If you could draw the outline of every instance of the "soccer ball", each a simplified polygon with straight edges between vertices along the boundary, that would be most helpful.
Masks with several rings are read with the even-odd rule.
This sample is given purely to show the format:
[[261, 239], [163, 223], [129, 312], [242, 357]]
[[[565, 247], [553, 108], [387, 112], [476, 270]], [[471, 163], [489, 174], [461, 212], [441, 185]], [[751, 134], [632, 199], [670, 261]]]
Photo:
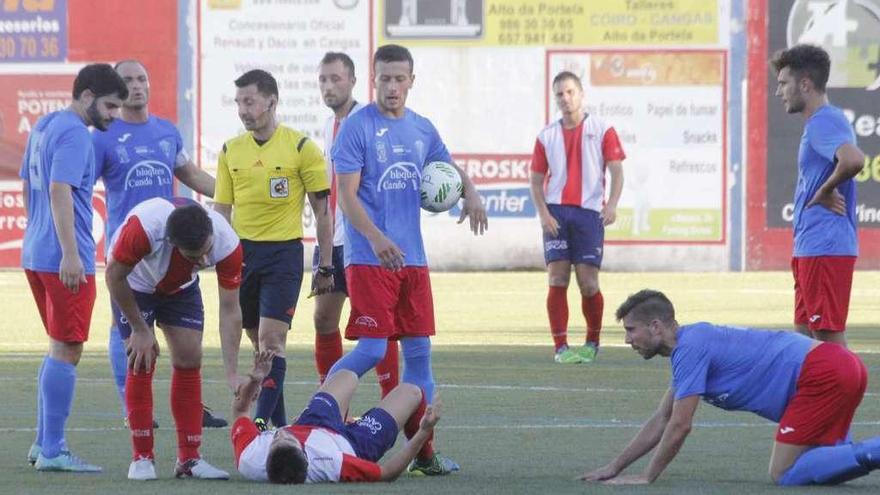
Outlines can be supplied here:
[[461, 197], [463, 189], [462, 180], [456, 168], [448, 163], [440, 161], [434, 161], [425, 166], [422, 171], [420, 191], [421, 207], [426, 210], [434, 213], [447, 211], [455, 205]]

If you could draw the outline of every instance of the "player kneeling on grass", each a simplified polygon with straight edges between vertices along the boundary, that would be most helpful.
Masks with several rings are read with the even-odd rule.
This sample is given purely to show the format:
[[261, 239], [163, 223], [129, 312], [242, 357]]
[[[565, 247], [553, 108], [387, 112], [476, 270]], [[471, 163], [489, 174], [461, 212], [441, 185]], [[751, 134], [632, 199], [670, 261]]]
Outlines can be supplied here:
[[221, 342], [230, 388], [235, 389], [237, 370], [229, 356], [236, 354], [241, 335], [241, 313], [238, 300], [238, 289], [241, 279], [242, 253], [240, 242], [230, 225], [216, 212], [206, 210], [192, 200], [180, 198], [154, 198], [140, 203], [131, 210], [111, 243], [111, 257], [106, 268], [106, 281], [116, 309], [114, 318], [121, 335], [128, 345], [129, 367], [126, 379], [125, 396], [133, 448], [133, 461], [129, 467], [128, 478], [138, 480], [156, 479], [154, 460], [152, 380], [159, 348], [153, 328], [154, 322], [163, 330], [170, 352], [173, 369], [171, 380], [171, 409], [177, 429], [178, 452], [175, 476], [208, 479], [228, 479], [229, 475], [205, 462], [199, 455], [202, 434], [201, 365], [204, 312], [197, 271], [216, 265], [219, 297]]
[[[856, 355], [841, 345], [816, 341], [794, 332], [757, 330], [719, 326], [704, 322], [682, 326], [677, 323], [673, 305], [662, 292], [643, 290], [628, 298], [617, 310], [616, 317], [624, 323], [627, 343], [647, 360], [658, 355], [671, 358], [672, 382], [657, 410], [617, 458], [604, 467], [584, 474], [580, 479], [615, 484], [646, 484], [655, 481], [679, 451], [692, 427], [693, 417], [700, 399], [725, 410], [750, 411], [779, 424], [770, 459], [769, 474], [775, 483], [786, 486], [840, 483], [863, 476], [880, 467], [880, 436], [853, 443], [848, 434], [855, 411], [862, 399], [867, 385], [867, 369]], [[635, 476], [618, 476], [621, 471], [656, 447], [656, 451], [644, 474]]]
[[[388, 393], [378, 404], [354, 423], [345, 424], [342, 412], [347, 410], [358, 384], [358, 375], [345, 369], [335, 372], [325, 380], [293, 425], [261, 432], [249, 417], [249, 411], [257, 396], [261, 383], [270, 370], [273, 356], [271, 352], [263, 351], [256, 355], [254, 368], [246, 382], [240, 386], [233, 402], [233, 417], [237, 418], [232, 429], [232, 441], [236, 463], [241, 474], [248, 479], [282, 484], [393, 481], [403, 472], [429, 438], [440, 417], [441, 404], [436, 395], [431, 406], [427, 406], [420, 388], [408, 383], [401, 384]], [[409, 439], [404, 447], [380, 465], [377, 461], [392, 447], [401, 427]]]

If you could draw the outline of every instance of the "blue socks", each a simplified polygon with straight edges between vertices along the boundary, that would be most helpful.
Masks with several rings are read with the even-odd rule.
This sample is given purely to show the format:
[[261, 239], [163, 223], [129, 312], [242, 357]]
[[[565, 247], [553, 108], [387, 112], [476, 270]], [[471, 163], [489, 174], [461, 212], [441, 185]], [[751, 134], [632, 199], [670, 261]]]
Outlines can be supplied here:
[[[429, 337], [411, 337], [400, 340], [404, 361], [404, 366], [402, 382], [414, 384], [423, 390], [426, 401], [430, 404], [433, 397], [435, 385], [431, 367], [431, 346]], [[343, 369], [354, 372], [359, 377], [375, 367], [385, 356], [387, 347], [387, 338], [365, 338], [361, 337], [354, 349], [336, 362], [328, 373], [328, 377]]]
[[124, 342], [116, 326], [111, 326], [108, 347], [108, 352], [113, 376], [122, 406], [123, 417], [127, 417], [125, 401], [125, 386], [128, 364], [128, 360], [125, 349]]
[[359, 378], [368, 371], [373, 368], [384, 358], [387, 347], [387, 339], [383, 338], [368, 338], [360, 337], [354, 349], [337, 361], [331, 368], [327, 375], [329, 377], [338, 371], [344, 369], [354, 372]]
[[[278, 405], [281, 400], [284, 380], [286, 373], [286, 358], [277, 356], [272, 359], [272, 366], [270, 372], [264, 379], [262, 383], [262, 387], [257, 400], [255, 415], [255, 419], [263, 419], [264, 421], [277, 419], [276, 412]], [[282, 424], [275, 423], [276, 427], [286, 425], [286, 418], [283, 417], [284, 413], [284, 407], [282, 402], [280, 409]]]
[[868, 474], [871, 470], [880, 468], [880, 437], [875, 437], [858, 443], [816, 448], [803, 453], [778, 481], [778, 485], [789, 486], [808, 485], [812, 484], [831, 485], [842, 483]]
[[435, 384], [432, 373], [431, 360], [431, 345], [429, 337], [411, 337], [400, 340], [401, 344], [404, 363], [402, 382], [413, 384], [421, 388], [424, 394], [425, 401], [430, 405], [433, 399]]
[[47, 356], [44, 361], [43, 371], [39, 383], [40, 395], [42, 407], [42, 416], [41, 420], [42, 438], [41, 443], [43, 456], [47, 458], [56, 458], [65, 447], [64, 430], [72, 405], [76, 380], [76, 369], [73, 365]]
[[38, 372], [37, 381], [37, 417], [36, 428], [37, 432], [34, 444], [38, 446], [42, 446], [43, 436], [43, 419], [42, 421], [43, 408], [41, 394], [41, 385], [44, 370], [46, 365], [46, 361], [49, 359], [49, 355], [45, 355]]

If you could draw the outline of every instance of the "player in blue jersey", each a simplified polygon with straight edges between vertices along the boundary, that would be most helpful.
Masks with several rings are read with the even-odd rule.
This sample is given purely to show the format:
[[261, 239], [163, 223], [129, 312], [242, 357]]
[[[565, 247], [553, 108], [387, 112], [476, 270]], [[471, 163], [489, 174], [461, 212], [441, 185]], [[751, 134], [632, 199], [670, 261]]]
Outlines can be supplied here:
[[[880, 466], [880, 436], [852, 444], [847, 435], [855, 412], [862, 399], [867, 385], [867, 371], [861, 360], [844, 346], [814, 340], [794, 332], [756, 330], [701, 323], [679, 326], [673, 305], [662, 292], [643, 290], [631, 296], [617, 309], [616, 316], [626, 331], [625, 341], [647, 360], [657, 355], [671, 358], [672, 381], [657, 410], [621, 453], [607, 465], [582, 476], [586, 481], [603, 481], [609, 484], [645, 484], [655, 481], [678, 453], [693, 425], [693, 418], [700, 399], [725, 410], [748, 411], [779, 424], [770, 459], [769, 472], [773, 481], [780, 485], [836, 484], [862, 476]], [[622, 471], [656, 447], [655, 453], [642, 476], [618, 476]]]
[[72, 405], [76, 380], [76, 367], [81, 357], [84, 342], [88, 339], [91, 316], [96, 296], [95, 275], [95, 242], [92, 236], [92, 191], [95, 179], [95, 164], [92, 144], [87, 126], [93, 126], [101, 132], [107, 129], [128, 93], [125, 84], [110, 65], [94, 64], [83, 68], [74, 80], [71, 106], [64, 110], [50, 113], [37, 122], [29, 137], [20, 173], [28, 222], [22, 248], [22, 264], [50, 342], [49, 349], [38, 372], [37, 436], [26, 458], [41, 471], [96, 472], [102, 468], [83, 461], [72, 454], [66, 444], [64, 430]]
[[[184, 148], [182, 138], [176, 127], [169, 121], [149, 114], [150, 85], [149, 76], [143, 64], [135, 60], [125, 60], [116, 64], [115, 69], [127, 86], [130, 94], [122, 106], [120, 118], [115, 120], [106, 131], [92, 134], [96, 160], [96, 176], [103, 179], [107, 201], [107, 227], [105, 233], [105, 246], [109, 246], [109, 242], [133, 207], [146, 200], [157, 197], [170, 198], [175, 195], [173, 181], [175, 177], [192, 190], [209, 197], [213, 197], [215, 179], [195, 165]], [[115, 324], [111, 325], [108, 352], [115, 381], [125, 416], [125, 386], [127, 363], [125, 345]], [[203, 427], [222, 427], [227, 425], [225, 419], [214, 417], [206, 407], [203, 411]]]
[[[342, 122], [350, 115], [360, 110], [365, 105], [353, 99], [352, 91], [356, 81], [354, 63], [347, 54], [339, 52], [326, 52], [319, 67], [319, 85], [324, 103], [335, 113], [327, 121], [324, 128], [324, 148], [331, 185], [329, 203], [333, 212], [333, 261], [331, 266], [320, 267], [320, 249], [314, 249], [312, 291], [316, 295], [314, 312], [315, 338], [315, 360], [320, 382], [324, 381], [330, 369], [343, 355], [342, 339], [339, 327], [342, 309], [348, 292], [344, 270], [344, 223], [341, 209], [337, 207], [337, 183], [332, 164], [331, 151]], [[390, 341], [387, 346], [386, 357], [376, 364], [376, 373], [383, 397], [397, 386], [399, 381], [399, 361], [397, 341]], [[316, 284], [320, 273], [331, 271], [334, 282], [330, 292], [318, 293]]]
[[[388, 339], [400, 340], [404, 363], [402, 382], [418, 385], [429, 400], [435, 394], [431, 363], [430, 336], [435, 333], [432, 295], [420, 224], [420, 178], [423, 167], [432, 160], [454, 163], [433, 123], [404, 106], [414, 80], [412, 56], [406, 48], [396, 45], [384, 45], [375, 52], [373, 63], [376, 88], [376, 102], [351, 115], [342, 123], [331, 157], [337, 174], [340, 203], [345, 215], [346, 231], [345, 263], [351, 310], [345, 338], [358, 340], [357, 346], [334, 365], [329, 375], [343, 368], [362, 376], [385, 356]], [[459, 169], [464, 187], [464, 203], [459, 223], [469, 218], [471, 231], [481, 235], [487, 227], [486, 211], [473, 184]], [[424, 446], [410, 468], [410, 472], [430, 475], [446, 474], [459, 468], [455, 463], [436, 454], [430, 440]]]
[[810, 45], [798, 45], [775, 54], [772, 63], [778, 74], [776, 96], [780, 97], [788, 114], [801, 114], [806, 121], [798, 153], [798, 179], [794, 197], [794, 247], [791, 265], [795, 282], [795, 311], [794, 322], [798, 331], [821, 340], [846, 344], [845, 331], [854, 267], [858, 253], [855, 176], [864, 168], [865, 156], [857, 146], [852, 128], [842, 111], [829, 103], [826, 92], [830, 69], [830, 57], [822, 48]]

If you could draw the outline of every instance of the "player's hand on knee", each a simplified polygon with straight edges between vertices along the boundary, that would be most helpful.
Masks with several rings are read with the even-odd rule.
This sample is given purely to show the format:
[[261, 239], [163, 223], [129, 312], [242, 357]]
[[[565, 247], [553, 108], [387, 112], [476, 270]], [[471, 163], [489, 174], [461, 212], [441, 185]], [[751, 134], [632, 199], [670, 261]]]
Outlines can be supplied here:
[[128, 365], [133, 374], [137, 374], [141, 371], [150, 372], [153, 368], [156, 360], [159, 354], [159, 347], [153, 329], [133, 331], [127, 342]]

